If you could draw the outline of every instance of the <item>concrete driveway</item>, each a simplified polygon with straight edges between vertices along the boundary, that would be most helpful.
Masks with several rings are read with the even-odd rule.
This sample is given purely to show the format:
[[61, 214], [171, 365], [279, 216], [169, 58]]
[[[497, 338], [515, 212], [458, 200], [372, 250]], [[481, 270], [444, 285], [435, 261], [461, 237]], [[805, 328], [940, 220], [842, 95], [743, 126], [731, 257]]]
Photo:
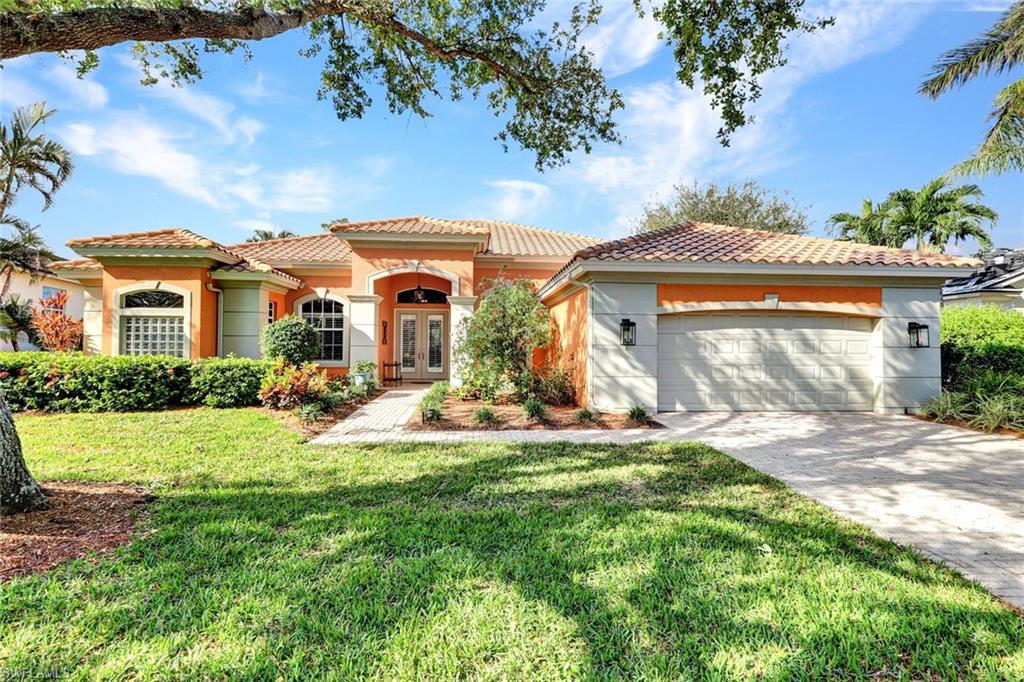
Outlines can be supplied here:
[[673, 430], [673, 438], [703, 441], [786, 483], [844, 515], [902, 544], [912, 545], [934, 559], [944, 561], [1006, 601], [1024, 609], [1024, 440], [980, 433], [905, 417], [855, 413], [660, 413], [657, 418]]

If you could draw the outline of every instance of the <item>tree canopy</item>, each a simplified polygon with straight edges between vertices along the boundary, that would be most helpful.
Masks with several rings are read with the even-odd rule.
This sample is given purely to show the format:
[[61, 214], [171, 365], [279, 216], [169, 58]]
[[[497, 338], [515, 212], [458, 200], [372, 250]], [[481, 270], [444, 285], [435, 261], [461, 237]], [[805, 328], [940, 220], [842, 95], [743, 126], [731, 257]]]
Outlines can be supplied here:
[[[943, 54], [935, 65], [932, 75], [920, 86], [920, 92], [935, 99], [955, 87], [961, 87], [973, 79], [986, 74], [1001, 74], [1024, 63], [1024, 0], [1017, 0], [987, 32], [977, 39]], [[976, 174], [1004, 173], [1012, 170], [1024, 171], [1024, 78], [1009, 84], [998, 93], [989, 117], [991, 127], [973, 156], [955, 167], [953, 171], [961, 175]]]
[[806, 210], [786, 194], [779, 194], [762, 186], [753, 180], [748, 180], [740, 184], [730, 183], [724, 186], [711, 182], [704, 184], [695, 182], [691, 185], [675, 185], [672, 196], [666, 200], [646, 205], [643, 210], [643, 214], [634, 224], [635, 230], [639, 232], [695, 221], [744, 227], [754, 229], [795, 234], [802, 234], [808, 232], [809, 226]]
[[[203, 55], [214, 52], [248, 55], [250, 43], [304, 27], [309, 39], [301, 54], [323, 60], [318, 98], [331, 101], [339, 119], [360, 118], [371, 104], [371, 83], [382, 84], [390, 111], [428, 115], [426, 99], [431, 96], [482, 98], [505, 124], [495, 137], [506, 147], [511, 141], [535, 153], [538, 169], [564, 163], [573, 150], [589, 151], [595, 142], [620, 140], [613, 114], [624, 105], [619, 93], [610, 87], [583, 40], [585, 31], [599, 20], [603, 0], [581, 0], [560, 20], [551, 20], [546, 0], [406, 0], [125, 0], [114, 4], [107, 0], [0, 0], [0, 59], [41, 52], [58, 52], [77, 59], [80, 75], [97, 66], [100, 48], [131, 42], [146, 85], [165, 78], [179, 84], [203, 78]], [[761, 95], [760, 77], [785, 63], [785, 41], [792, 34], [815, 31], [831, 24], [830, 17], [805, 17], [803, 0], [734, 0], [718, 3], [695, 0], [666, 0], [652, 9], [635, 0], [637, 13], [650, 12], [662, 27], [662, 37], [673, 50], [680, 83], [702, 88], [723, 117], [719, 137], [727, 145], [730, 133], [751, 120], [747, 108]]]

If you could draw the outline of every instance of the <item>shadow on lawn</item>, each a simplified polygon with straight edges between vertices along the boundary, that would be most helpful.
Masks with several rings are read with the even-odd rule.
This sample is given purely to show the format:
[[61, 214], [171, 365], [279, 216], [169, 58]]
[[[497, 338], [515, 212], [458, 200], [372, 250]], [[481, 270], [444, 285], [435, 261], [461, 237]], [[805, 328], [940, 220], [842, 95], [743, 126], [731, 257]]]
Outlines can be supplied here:
[[[783, 485], [703, 446], [642, 444], [628, 447], [519, 444], [495, 449], [495, 456], [472, 455], [473, 444], [448, 448], [457, 463], [418, 476], [369, 484], [335, 485], [329, 475], [317, 481], [240, 484], [187, 490], [166, 497], [153, 512], [153, 537], [134, 544], [118, 578], [147, 589], [98, 618], [119, 637], [156, 641], [172, 636], [215, 637], [237, 631], [267, 652], [229, 666], [232, 675], [259, 677], [316, 675], [403, 677], [539, 676], [777, 678], [844, 678], [853, 676], [962, 678], [975, 676], [983, 659], [1024, 655], [1021, 621], [966, 582], [791, 493]], [[362, 447], [354, 456], [382, 459], [424, 456], [437, 446]], [[200, 656], [192, 673], [211, 670]]]

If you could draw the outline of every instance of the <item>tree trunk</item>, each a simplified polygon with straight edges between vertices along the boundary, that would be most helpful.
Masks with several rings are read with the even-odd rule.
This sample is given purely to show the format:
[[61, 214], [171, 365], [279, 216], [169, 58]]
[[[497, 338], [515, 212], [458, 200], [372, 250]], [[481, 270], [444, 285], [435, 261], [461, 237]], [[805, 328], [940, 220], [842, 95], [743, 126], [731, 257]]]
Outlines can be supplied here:
[[0, 392], [0, 516], [43, 509], [48, 506], [48, 501], [39, 485], [28, 470], [23, 457], [21, 443], [14, 424], [10, 409], [5, 397]]

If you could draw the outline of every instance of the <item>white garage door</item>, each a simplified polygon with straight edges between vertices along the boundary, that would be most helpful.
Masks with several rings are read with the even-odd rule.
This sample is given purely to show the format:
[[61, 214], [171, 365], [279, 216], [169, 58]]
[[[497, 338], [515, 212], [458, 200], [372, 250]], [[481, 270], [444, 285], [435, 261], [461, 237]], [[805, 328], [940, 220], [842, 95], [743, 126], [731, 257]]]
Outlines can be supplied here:
[[871, 410], [873, 401], [869, 365], [869, 341], [873, 319], [814, 315], [730, 314], [665, 315], [658, 317], [658, 404], [661, 411], [768, 410]]

